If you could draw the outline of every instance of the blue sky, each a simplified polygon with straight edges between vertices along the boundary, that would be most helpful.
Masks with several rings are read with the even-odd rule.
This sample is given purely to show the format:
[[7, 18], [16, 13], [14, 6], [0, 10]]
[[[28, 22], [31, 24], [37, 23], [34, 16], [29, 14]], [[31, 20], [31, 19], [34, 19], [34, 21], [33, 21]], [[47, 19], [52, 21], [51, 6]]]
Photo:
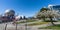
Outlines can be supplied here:
[[46, 6], [46, 8], [49, 4], [56, 5], [60, 5], [60, 0], [0, 0], [0, 15], [2, 12], [3, 14], [5, 10], [8, 9], [13, 9], [15, 12], [21, 14], [19, 15], [30, 16], [36, 15], [34, 14], [39, 11], [41, 8]]

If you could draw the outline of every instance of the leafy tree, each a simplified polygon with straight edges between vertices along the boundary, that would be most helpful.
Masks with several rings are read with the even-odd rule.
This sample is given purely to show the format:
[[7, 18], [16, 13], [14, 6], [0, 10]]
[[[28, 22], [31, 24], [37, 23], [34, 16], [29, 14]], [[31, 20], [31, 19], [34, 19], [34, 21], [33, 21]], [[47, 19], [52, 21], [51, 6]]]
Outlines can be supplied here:
[[21, 15], [20, 17], [20, 21], [22, 19]]
[[47, 8], [42, 8], [41, 7], [40, 12], [50, 10]]
[[25, 15], [24, 17], [23, 15], [23, 19], [26, 19]]

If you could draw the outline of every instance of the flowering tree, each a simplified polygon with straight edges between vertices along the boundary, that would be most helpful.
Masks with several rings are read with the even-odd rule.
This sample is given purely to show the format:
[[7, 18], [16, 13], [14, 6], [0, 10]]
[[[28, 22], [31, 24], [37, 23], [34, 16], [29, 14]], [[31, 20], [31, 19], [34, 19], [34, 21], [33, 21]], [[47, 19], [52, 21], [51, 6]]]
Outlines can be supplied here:
[[45, 21], [46, 16], [45, 15], [46, 12], [41, 12], [37, 14], [37, 18], [41, 19], [41, 18]]
[[37, 13], [36, 17], [39, 19], [43, 18], [44, 22], [45, 20], [45, 14], [44, 13], [48, 10], [50, 9], [47, 8], [41, 8], [39, 12]]
[[56, 17], [55, 18], [59, 17], [59, 16], [58, 12], [54, 10], [51, 10], [46, 12], [48, 14], [46, 14], [48, 18], [50, 18], [51, 23], [54, 25], [55, 25], [53, 22], [53, 20], [52, 18]]
[[47, 18], [50, 18], [51, 23], [54, 25], [53, 20], [52, 22], [53, 19], [51, 18], [58, 17], [60, 16], [60, 13], [59, 15], [58, 11], [53, 10], [49, 10], [47, 11], [43, 11], [38, 14], [37, 17], [43, 18], [44, 21], [46, 17]]

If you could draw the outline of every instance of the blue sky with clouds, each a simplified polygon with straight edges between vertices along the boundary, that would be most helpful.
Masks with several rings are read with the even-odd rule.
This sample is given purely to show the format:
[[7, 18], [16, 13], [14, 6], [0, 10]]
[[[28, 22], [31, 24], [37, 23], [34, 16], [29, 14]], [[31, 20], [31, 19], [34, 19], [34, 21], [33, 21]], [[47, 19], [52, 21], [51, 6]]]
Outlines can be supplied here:
[[5, 10], [8, 9], [13, 9], [15, 12], [21, 14], [19, 15], [30, 16], [36, 15], [34, 14], [39, 11], [41, 8], [46, 6], [46, 7], [50, 4], [57, 5], [55, 4], [60, 5], [60, 0], [0, 0], [0, 15], [2, 12], [3, 14]]

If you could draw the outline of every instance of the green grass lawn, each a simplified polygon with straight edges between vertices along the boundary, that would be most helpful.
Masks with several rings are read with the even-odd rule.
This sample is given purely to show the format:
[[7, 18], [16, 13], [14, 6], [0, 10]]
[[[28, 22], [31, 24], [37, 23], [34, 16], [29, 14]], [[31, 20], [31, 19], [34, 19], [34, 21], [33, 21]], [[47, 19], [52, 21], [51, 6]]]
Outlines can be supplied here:
[[28, 20], [25, 22], [33, 22], [38, 20]]
[[17, 22], [17, 24], [29, 22], [33, 22], [37, 20], [25, 20], [27, 21]]
[[37, 23], [27, 24], [29, 26], [39, 25], [46, 24], [49, 22], [35, 22]]
[[37, 29], [51, 29], [56, 30], [60, 30], [60, 23], [59, 25], [53, 26], [51, 26], [39, 28]]

